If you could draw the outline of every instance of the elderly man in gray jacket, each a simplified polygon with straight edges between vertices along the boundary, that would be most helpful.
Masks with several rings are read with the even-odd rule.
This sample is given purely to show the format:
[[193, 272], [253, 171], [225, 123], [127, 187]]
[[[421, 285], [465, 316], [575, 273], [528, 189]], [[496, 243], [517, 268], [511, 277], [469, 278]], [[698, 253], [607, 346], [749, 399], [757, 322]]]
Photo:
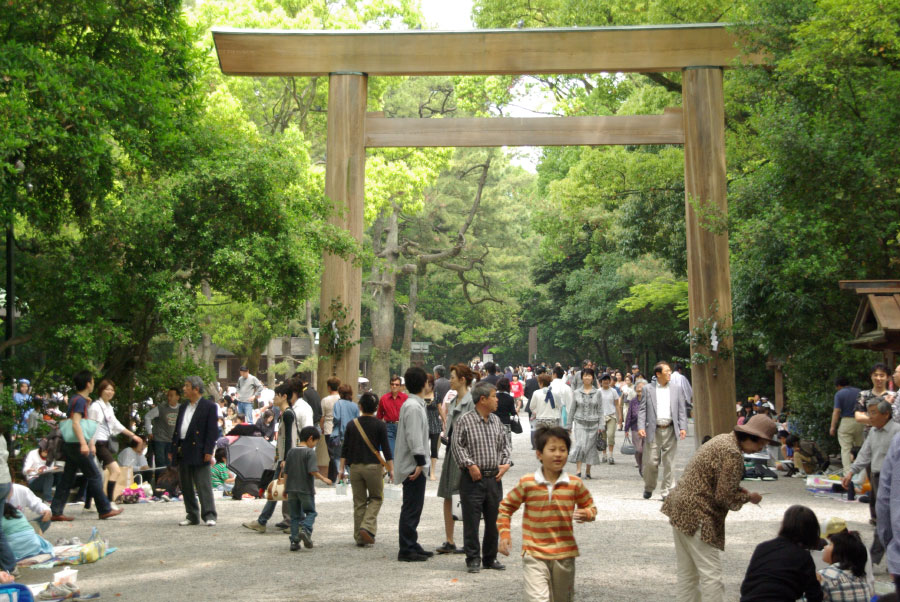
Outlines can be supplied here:
[[672, 488], [673, 474], [673, 466], [677, 448], [677, 441], [686, 437], [688, 428], [687, 415], [687, 396], [683, 388], [671, 379], [672, 373], [670, 365], [665, 362], [660, 362], [653, 368], [657, 382], [645, 385], [638, 413], [638, 435], [645, 438], [643, 459], [644, 499], [649, 499], [656, 488], [660, 465], [662, 469], [660, 492], [664, 500]]
[[424, 400], [420, 396], [428, 377], [422, 368], [414, 366], [408, 369], [404, 376], [408, 397], [401, 407], [399, 414], [398, 427], [395, 441], [394, 466], [395, 482], [401, 482], [403, 486], [403, 497], [399, 521], [399, 547], [398, 560], [406, 562], [426, 561], [434, 552], [425, 551], [418, 542], [417, 529], [423, 508], [426, 488], [426, 478], [423, 472], [429, 450], [429, 430]]

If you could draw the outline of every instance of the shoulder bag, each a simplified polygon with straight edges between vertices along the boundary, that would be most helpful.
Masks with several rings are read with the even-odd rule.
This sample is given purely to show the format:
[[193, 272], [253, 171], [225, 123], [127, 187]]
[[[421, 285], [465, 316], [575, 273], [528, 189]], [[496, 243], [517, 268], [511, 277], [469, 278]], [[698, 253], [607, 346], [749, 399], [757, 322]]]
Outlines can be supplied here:
[[523, 434], [523, 428], [519, 419], [519, 415], [512, 415], [510, 421], [510, 429], [512, 433], [519, 434]]
[[373, 445], [359, 422], [358, 417], [352, 421], [352, 422], [356, 427], [368, 448], [378, 459], [382, 466], [386, 475], [389, 471], [388, 466], [380, 454]]
[[288, 497], [285, 491], [286, 478], [283, 467], [282, 468], [277, 479], [273, 479], [267, 486], [265, 496], [268, 501], [285, 501]]
[[[73, 429], [73, 423], [71, 419], [67, 419], [59, 422], [59, 430], [64, 442], [69, 443], [79, 443], [79, 440]], [[81, 418], [80, 424], [85, 441], [88, 442], [92, 439], [96, 431], [98, 424], [96, 421], [84, 418]]]

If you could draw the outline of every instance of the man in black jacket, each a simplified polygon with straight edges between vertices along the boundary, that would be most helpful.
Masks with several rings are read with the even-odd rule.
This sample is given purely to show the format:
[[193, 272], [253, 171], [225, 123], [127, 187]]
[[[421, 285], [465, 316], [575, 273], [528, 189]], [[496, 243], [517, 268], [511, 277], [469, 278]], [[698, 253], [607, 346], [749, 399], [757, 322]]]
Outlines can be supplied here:
[[[203, 392], [203, 383], [199, 376], [188, 376], [185, 380], [183, 391], [189, 402], [180, 406], [172, 441], [174, 454], [172, 464], [178, 466], [186, 513], [186, 518], [178, 524], [183, 526], [200, 524], [201, 517], [207, 526], [215, 526], [217, 517], [211, 482], [211, 465], [213, 453], [218, 435], [217, 406], [211, 399], [201, 397]], [[201, 501], [198, 506], [197, 493]]]

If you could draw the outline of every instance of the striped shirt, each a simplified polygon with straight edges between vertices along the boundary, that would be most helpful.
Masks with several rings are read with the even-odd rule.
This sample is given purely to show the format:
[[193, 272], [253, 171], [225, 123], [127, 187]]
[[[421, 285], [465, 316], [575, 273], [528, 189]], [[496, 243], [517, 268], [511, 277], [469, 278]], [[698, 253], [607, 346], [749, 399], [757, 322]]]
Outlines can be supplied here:
[[459, 466], [464, 469], [473, 464], [483, 471], [496, 469], [501, 465], [510, 464], [510, 450], [505, 428], [496, 414], [490, 413], [486, 420], [475, 410], [464, 415], [455, 423], [452, 436], [451, 449], [454, 458]]
[[524, 502], [525, 506], [522, 524], [523, 534], [522, 553], [539, 559], [554, 560], [577, 557], [579, 553], [573, 531], [573, 514], [576, 508], [589, 510], [592, 521], [598, 514], [591, 495], [580, 478], [567, 475], [564, 471], [556, 483], [549, 483], [540, 470], [534, 474], [523, 476], [515, 488], [511, 490], [500, 504], [497, 525], [501, 538], [509, 538], [511, 517]]

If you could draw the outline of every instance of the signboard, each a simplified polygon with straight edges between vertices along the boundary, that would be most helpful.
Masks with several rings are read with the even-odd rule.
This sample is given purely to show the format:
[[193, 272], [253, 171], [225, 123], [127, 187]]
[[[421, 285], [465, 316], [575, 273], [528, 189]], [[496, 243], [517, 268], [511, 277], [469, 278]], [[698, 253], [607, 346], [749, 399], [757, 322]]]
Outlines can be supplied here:
[[429, 353], [431, 342], [411, 342], [411, 353], [421, 353], [425, 354]]

